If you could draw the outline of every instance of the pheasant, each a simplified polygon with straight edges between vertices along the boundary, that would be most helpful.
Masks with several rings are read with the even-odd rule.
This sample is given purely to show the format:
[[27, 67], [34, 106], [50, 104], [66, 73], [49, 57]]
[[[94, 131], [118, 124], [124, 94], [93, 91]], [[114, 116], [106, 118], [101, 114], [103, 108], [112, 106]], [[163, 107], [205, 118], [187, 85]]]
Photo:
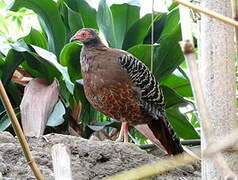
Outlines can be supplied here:
[[71, 39], [70, 41], [80, 41], [83, 45], [80, 56], [81, 69], [84, 82], [84, 86], [85, 94], [88, 100], [97, 110], [114, 119], [122, 121], [122, 124], [120, 134], [126, 136], [128, 132], [128, 125], [133, 126], [156, 145], [169, 155], [174, 155], [184, 152], [180, 142], [171, 126], [167, 120], [164, 107], [164, 98], [158, 83], [153, 75], [145, 65], [144, 63], [125, 51], [106, 47], [99, 38], [96, 30], [89, 28], [83, 28], [76, 33]]

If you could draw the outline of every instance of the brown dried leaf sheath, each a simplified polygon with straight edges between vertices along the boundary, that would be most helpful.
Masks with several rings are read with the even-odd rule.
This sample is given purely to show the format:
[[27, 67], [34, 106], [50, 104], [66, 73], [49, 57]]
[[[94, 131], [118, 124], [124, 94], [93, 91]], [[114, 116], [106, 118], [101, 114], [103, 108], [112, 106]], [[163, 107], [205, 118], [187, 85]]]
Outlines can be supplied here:
[[41, 78], [37, 78], [30, 81], [25, 88], [24, 93], [24, 94], [20, 107], [21, 114], [21, 118], [24, 134], [27, 136], [33, 137], [38, 137], [42, 135], [43, 135], [47, 121], [55, 105], [58, 100], [59, 90], [58, 86], [58, 82], [56, 79], [50, 86], [45, 79]]

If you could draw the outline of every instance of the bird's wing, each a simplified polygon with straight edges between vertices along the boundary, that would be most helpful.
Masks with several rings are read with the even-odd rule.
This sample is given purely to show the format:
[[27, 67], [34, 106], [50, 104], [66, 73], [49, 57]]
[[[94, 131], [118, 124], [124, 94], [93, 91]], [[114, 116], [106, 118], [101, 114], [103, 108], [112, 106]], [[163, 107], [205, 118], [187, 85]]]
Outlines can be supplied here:
[[154, 117], [157, 119], [161, 112], [164, 108], [164, 99], [163, 94], [160, 88], [159, 89], [159, 84], [156, 80], [154, 76], [149, 70], [144, 63], [136, 58], [130, 54], [124, 53], [126, 54], [124, 54], [118, 58], [119, 63], [122, 67], [128, 74], [131, 81], [132, 81], [136, 88], [136, 90], [142, 106], [145, 110], [146, 111]]
[[127, 72], [130, 79], [133, 83], [137, 90], [136, 90], [142, 107], [148, 114], [152, 116], [152, 120], [147, 124], [141, 124], [134, 126], [140, 131], [148, 138], [158, 146], [165, 150], [170, 154], [177, 154], [183, 152], [183, 149], [178, 138], [177, 138], [176, 134], [171, 126], [167, 120], [164, 110], [164, 98], [162, 92], [159, 87], [159, 83], [158, 83], [153, 75], [145, 65], [145, 64], [136, 58], [129, 54], [125, 53], [125, 54], [119, 57], [118, 60], [123, 69]]

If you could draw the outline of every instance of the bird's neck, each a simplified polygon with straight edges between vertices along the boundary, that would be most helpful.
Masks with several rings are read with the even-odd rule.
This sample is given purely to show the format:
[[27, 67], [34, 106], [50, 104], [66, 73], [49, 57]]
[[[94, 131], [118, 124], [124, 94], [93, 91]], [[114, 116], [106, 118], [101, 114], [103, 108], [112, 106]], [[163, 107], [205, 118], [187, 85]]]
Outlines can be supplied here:
[[102, 48], [106, 47], [102, 42], [100, 39], [94, 39], [88, 42], [84, 43], [84, 48], [87, 49]]

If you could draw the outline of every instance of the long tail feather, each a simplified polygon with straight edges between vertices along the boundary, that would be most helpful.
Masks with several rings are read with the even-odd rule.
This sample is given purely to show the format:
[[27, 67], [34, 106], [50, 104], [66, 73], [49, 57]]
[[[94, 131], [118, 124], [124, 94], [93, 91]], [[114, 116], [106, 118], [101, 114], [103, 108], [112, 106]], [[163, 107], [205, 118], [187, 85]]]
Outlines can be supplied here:
[[144, 124], [136, 125], [135, 128], [139, 131], [145, 136], [152, 141], [152, 142], [163, 150], [164, 150], [170, 155], [175, 155], [183, 152], [184, 151], [180, 143], [180, 141], [177, 137], [175, 132], [174, 131], [171, 126], [164, 117], [160, 117], [159, 119], [154, 119], [148, 124]]

